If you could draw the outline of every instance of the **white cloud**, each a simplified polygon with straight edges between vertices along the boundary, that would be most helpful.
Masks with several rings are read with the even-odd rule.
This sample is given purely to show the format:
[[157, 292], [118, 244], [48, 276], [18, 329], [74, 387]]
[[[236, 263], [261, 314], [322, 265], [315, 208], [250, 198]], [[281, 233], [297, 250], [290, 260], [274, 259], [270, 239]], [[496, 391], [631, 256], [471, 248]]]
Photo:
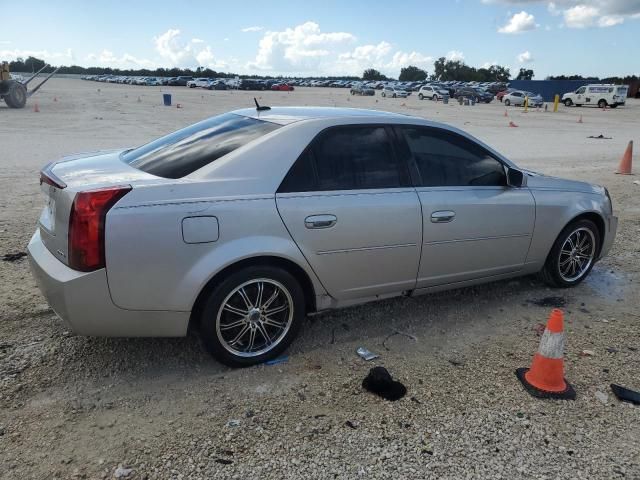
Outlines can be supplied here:
[[524, 10], [520, 12], [513, 15], [504, 26], [500, 27], [498, 30], [499, 33], [511, 34], [520, 33], [536, 29], [538, 25], [535, 22], [535, 17]]
[[620, 15], [604, 15], [598, 19], [598, 27], [609, 27], [624, 23], [624, 16]]
[[115, 55], [112, 51], [105, 49], [98, 53], [90, 53], [86, 58], [91, 64], [91, 66], [100, 66], [104, 67], [128, 69], [145, 68], [155, 68], [156, 66], [152, 61], [145, 59], [141, 59], [127, 53], [126, 53], [119, 57]]
[[314, 22], [307, 22], [292, 28], [288, 28], [283, 31], [267, 31], [259, 43], [259, 47], [254, 61], [248, 63], [246, 67], [250, 69], [269, 70], [280, 72], [297, 72], [312, 71], [321, 67], [327, 57], [336, 52], [336, 49], [355, 40], [355, 36], [345, 32], [322, 32], [318, 24]]
[[75, 63], [75, 56], [71, 49], [67, 49], [63, 52], [53, 52], [46, 50], [23, 50], [16, 49], [12, 50], [0, 50], [0, 59], [10, 61], [20, 58], [26, 59], [27, 57], [32, 56], [41, 59], [50, 64], [55, 65], [69, 65]]
[[249, 32], [255, 32], [262, 31], [264, 27], [260, 26], [249, 26], [251, 27], [246, 27], [241, 29], [241, 31], [246, 33]]
[[498, 61], [497, 60], [493, 60], [495, 61], [487, 62], [483, 63], [480, 68], [487, 69], [495, 65], [498, 65]]
[[452, 61], [463, 61], [465, 57], [464, 56], [463, 52], [455, 50], [450, 50], [446, 55], [446, 59]]
[[158, 54], [163, 60], [165, 66], [173, 67], [192, 68], [197, 66], [206, 67], [214, 69], [227, 68], [227, 63], [216, 59], [210, 46], [205, 44], [203, 40], [195, 38], [188, 42], [183, 41], [181, 37], [181, 31], [178, 29], [170, 29], [162, 34], [154, 38], [155, 47]]
[[529, 51], [525, 51], [517, 55], [517, 60], [520, 64], [529, 63], [533, 61], [533, 57]]
[[593, 25], [599, 14], [598, 8], [585, 5], [577, 5], [563, 11], [565, 24], [570, 28], [584, 28]]

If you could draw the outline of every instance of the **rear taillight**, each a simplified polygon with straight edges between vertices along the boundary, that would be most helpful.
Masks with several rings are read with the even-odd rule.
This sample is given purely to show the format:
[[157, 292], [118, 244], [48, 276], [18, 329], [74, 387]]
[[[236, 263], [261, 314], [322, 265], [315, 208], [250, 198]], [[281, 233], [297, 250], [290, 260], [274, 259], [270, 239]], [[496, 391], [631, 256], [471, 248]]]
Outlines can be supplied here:
[[82, 271], [92, 271], [105, 267], [105, 221], [107, 212], [114, 204], [131, 190], [131, 186], [118, 186], [80, 192], [76, 194], [71, 210], [68, 235], [69, 261], [69, 266], [74, 269]]

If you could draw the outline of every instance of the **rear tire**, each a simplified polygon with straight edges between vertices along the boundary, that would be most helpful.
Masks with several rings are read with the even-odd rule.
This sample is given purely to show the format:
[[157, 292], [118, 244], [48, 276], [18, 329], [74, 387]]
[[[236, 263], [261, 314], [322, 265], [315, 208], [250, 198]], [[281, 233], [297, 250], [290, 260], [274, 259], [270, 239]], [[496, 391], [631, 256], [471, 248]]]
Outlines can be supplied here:
[[[267, 266], [252, 266], [234, 273], [225, 279], [208, 294], [198, 320], [203, 343], [212, 356], [222, 363], [232, 367], [248, 367], [277, 357], [289, 346], [298, 333], [305, 317], [305, 303], [303, 290], [294, 277], [288, 272], [279, 268]], [[269, 314], [269, 310], [282, 310]], [[271, 343], [267, 342], [267, 337], [271, 338]], [[250, 342], [253, 334], [254, 343]]]
[[[554, 243], [543, 268], [539, 274], [542, 280], [550, 286], [558, 288], [572, 287], [579, 284], [587, 277], [594, 265], [600, 246], [601, 241], [598, 229], [592, 221], [584, 219], [571, 223], [564, 228]], [[584, 242], [583, 248], [575, 244], [575, 248], [571, 248], [571, 238], [578, 238], [580, 242]], [[572, 259], [575, 256], [577, 266], [575, 271], [570, 271]], [[578, 237], [575, 236], [578, 231]]]
[[4, 97], [5, 102], [9, 108], [23, 108], [26, 104], [27, 94], [26, 89], [23, 84], [13, 80], [9, 86], [7, 94]]

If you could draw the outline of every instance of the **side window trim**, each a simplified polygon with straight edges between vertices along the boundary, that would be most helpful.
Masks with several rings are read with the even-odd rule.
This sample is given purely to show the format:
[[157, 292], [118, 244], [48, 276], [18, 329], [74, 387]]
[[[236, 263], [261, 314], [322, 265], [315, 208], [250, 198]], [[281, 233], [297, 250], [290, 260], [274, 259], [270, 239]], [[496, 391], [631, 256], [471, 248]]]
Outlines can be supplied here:
[[442, 132], [465, 140], [471, 142], [485, 154], [499, 163], [502, 167], [506, 176], [506, 168], [509, 166], [481, 145], [471, 139], [451, 130], [437, 127], [411, 124], [398, 124], [394, 126], [394, 132], [396, 137], [396, 141], [402, 144], [405, 151], [406, 161], [409, 165], [409, 169], [414, 188], [419, 189], [427, 188], [432, 189], [456, 190], [461, 189], [489, 189], [504, 188], [499, 186], [464, 185], [456, 186], [423, 186], [423, 179], [417, 164], [412, 153], [408, 142], [405, 137], [403, 129], [408, 128], [417, 129], [432, 132]]

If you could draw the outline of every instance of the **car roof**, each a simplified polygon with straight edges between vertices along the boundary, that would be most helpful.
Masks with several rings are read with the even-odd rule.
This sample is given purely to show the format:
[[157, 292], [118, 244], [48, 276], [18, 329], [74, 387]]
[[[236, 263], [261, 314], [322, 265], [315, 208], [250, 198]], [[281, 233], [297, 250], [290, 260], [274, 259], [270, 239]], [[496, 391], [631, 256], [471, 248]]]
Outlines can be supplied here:
[[368, 117], [373, 119], [378, 118], [382, 120], [392, 118], [402, 118], [406, 119], [408, 115], [382, 111], [365, 109], [326, 107], [273, 107], [268, 110], [263, 110], [259, 111], [255, 108], [249, 108], [236, 110], [231, 113], [284, 125], [305, 120], [320, 119], [358, 117]]

